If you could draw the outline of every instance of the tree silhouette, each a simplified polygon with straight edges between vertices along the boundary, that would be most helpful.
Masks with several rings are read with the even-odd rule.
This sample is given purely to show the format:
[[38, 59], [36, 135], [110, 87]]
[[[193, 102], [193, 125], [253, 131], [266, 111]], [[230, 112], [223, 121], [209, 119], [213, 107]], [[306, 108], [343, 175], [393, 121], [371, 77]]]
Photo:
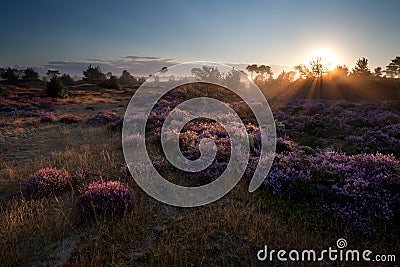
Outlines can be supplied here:
[[257, 65], [256, 64], [255, 72], [260, 75], [265, 79], [267, 79], [271, 78], [273, 74], [270, 66], [268, 66], [262, 65], [257, 67]]
[[101, 82], [99, 84], [100, 87], [111, 89], [120, 89], [120, 86], [119, 81], [117, 77], [113, 75], [111, 75], [109, 79], [105, 79]]
[[313, 77], [312, 76], [312, 71], [307, 68], [304, 64], [298, 64], [300, 65], [296, 65], [294, 68], [299, 74], [301, 78], [305, 79]]
[[296, 76], [296, 72], [295, 71], [291, 71], [287, 72], [283, 70], [278, 76], [276, 79], [276, 81], [280, 84], [284, 84], [289, 83], [294, 81]]
[[137, 80], [126, 70], [125, 69], [122, 73], [121, 77], [119, 79], [120, 84], [129, 85], [138, 83], [137, 82]]
[[344, 77], [348, 76], [349, 72], [349, 70], [347, 66], [345, 65], [337, 65], [333, 71], [331, 72], [333, 76], [337, 78], [340, 77]]
[[380, 67], [376, 67], [374, 70], [374, 76], [377, 78], [381, 78], [383, 74], [382, 72], [382, 68]]
[[39, 79], [39, 73], [37, 72], [32, 68], [29, 68], [29, 67], [24, 70], [24, 75], [23, 73], [22, 79], [26, 81], [34, 81]]
[[62, 82], [60, 78], [56, 76], [54, 76], [47, 84], [45, 90], [45, 95], [50, 97], [57, 98], [64, 98], [68, 97], [68, 94], [65, 92], [63, 83]]
[[386, 67], [386, 68], [385, 72], [387, 76], [393, 78], [397, 76], [397, 78], [400, 78], [400, 56], [397, 56], [393, 59], [392, 59], [390, 63]]
[[60, 75], [59, 70], [53, 70], [51, 69], [47, 71], [47, 76], [50, 80], [51, 79], [54, 77], [58, 77], [59, 73]]
[[86, 71], [83, 71], [84, 78], [83, 79], [83, 80], [88, 81], [92, 83], [98, 83], [104, 81], [106, 78], [105, 74], [101, 72], [100, 66], [93, 67], [90, 64]]
[[364, 56], [363, 58], [358, 59], [355, 66], [352, 71], [352, 74], [358, 77], [367, 77], [371, 75], [371, 72], [369, 68], [368, 67], [368, 58], [367, 60]]
[[18, 82], [18, 78], [19, 78], [17, 74], [16, 75], [17, 70], [9, 67], [10, 68], [7, 68], [1, 76], [2, 78], [7, 80], [9, 84], [16, 84]]
[[71, 78], [69, 74], [63, 74], [60, 78], [61, 82], [66, 86], [70, 86], [75, 84], [75, 81]]
[[255, 64], [251, 64], [253, 65], [248, 65], [246, 68], [247, 71], [250, 72], [251, 76], [252, 81], [253, 79], [253, 73], [257, 71], [258, 70], [258, 66]]
[[242, 84], [240, 80], [241, 76], [241, 72], [239, 70], [232, 68], [232, 70], [228, 72], [225, 76], [225, 83], [228, 88], [237, 89], [241, 89], [239, 88], [243, 85]]
[[198, 78], [204, 80], [211, 82], [221, 82], [223, 78], [223, 76], [217, 67], [210, 66], [206, 65], [205, 65], [201, 67], [203, 68], [193, 68], [191, 71], [192, 75], [193, 75]]
[[327, 67], [322, 64], [322, 59], [321, 57], [317, 57], [317, 58], [312, 59], [309, 64], [310, 64], [312, 77], [319, 79], [320, 78], [327, 73]]

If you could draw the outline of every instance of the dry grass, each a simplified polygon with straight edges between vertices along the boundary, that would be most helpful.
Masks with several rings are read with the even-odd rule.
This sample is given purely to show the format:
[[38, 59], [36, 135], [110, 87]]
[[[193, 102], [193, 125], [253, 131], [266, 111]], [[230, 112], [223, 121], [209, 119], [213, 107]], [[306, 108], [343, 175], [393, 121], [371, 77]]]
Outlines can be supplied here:
[[[289, 216], [284, 202], [273, 197], [262, 191], [251, 194], [247, 192], [248, 181], [242, 181], [227, 195], [218, 201], [203, 207], [191, 208], [179, 208], [166, 205], [156, 201], [139, 189], [132, 179], [121, 173], [120, 168], [124, 162], [121, 145], [121, 136], [119, 132], [110, 132], [104, 127], [92, 127], [83, 123], [75, 125], [66, 125], [58, 123], [50, 123], [32, 127], [25, 127], [23, 131], [1, 131], [0, 197], [0, 266], [184, 266], [261, 265], [257, 260], [255, 253], [265, 245], [275, 249], [300, 249], [304, 248], [323, 249], [334, 245], [340, 234], [336, 231], [325, 231], [323, 227], [306, 224], [311, 218], [317, 220], [321, 219], [317, 213], [303, 217], [300, 212]], [[61, 196], [37, 200], [27, 200], [22, 197], [20, 191], [21, 184], [29, 174], [40, 168], [49, 166], [64, 168], [72, 173], [79, 168], [91, 169], [90, 179], [98, 179], [100, 175], [106, 178], [126, 180], [137, 194], [137, 201], [134, 209], [122, 218], [97, 219], [93, 222], [78, 220], [73, 211], [73, 199], [75, 192], [68, 192]], [[347, 236], [348, 243], [354, 248], [368, 248], [379, 253], [394, 252], [386, 240], [370, 241]], [[101, 103], [91, 103], [95, 108], [122, 111], [128, 98], [120, 102], [120, 92], [114, 94], [109, 91], [108, 99]], [[87, 103], [80, 98], [79, 103], [56, 106], [55, 112], [77, 114], [87, 117], [92, 110], [85, 109]]]

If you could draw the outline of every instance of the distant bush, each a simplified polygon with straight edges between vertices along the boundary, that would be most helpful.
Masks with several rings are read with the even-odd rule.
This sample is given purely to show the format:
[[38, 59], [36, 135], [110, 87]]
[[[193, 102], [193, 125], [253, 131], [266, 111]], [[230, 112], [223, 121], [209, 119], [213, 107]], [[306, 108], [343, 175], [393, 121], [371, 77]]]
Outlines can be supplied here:
[[120, 89], [120, 86], [119, 81], [117, 77], [112, 75], [110, 78], [103, 81], [99, 84], [100, 87], [112, 89]]
[[52, 78], [51, 78], [50, 82], [47, 83], [45, 91], [46, 96], [57, 98], [64, 98], [68, 97], [68, 94], [65, 92], [63, 83], [59, 77], [54, 77]]
[[81, 121], [84, 119], [80, 116], [76, 115], [66, 114], [67, 115], [62, 115], [59, 120], [59, 122], [69, 124], [82, 122]]
[[56, 118], [55, 117], [54, 112], [43, 112], [40, 117], [40, 122], [45, 123], [51, 122], [55, 121]]
[[26, 68], [24, 71], [24, 75], [22, 77], [23, 80], [26, 81], [34, 81], [39, 80], [39, 73], [37, 72], [32, 68]]
[[91, 66], [93, 65], [89, 65], [85, 72], [84, 70], [83, 72], [83, 76], [84, 74], [83, 80], [86, 81], [93, 83], [98, 83], [103, 81], [106, 79], [106, 75], [103, 73], [102, 72], [99, 66], [93, 67]]
[[121, 78], [120, 76], [119, 81], [121, 84], [128, 85], [133, 85], [138, 84], [138, 83], [137, 79], [130, 74], [127, 70], [124, 70], [122, 73]]
[[75, 81], [71, 78], [69, 74], [63, 74], [60, 78], [61, 82], [66, 86], [71, 86], [75, 84]]
[[81, 191], [81, 194], [76, 198], [74, 207], [76, 212], [86, 217], [92, 217], [100, 215], [113, 215], [120, 216], [124, 214], [124, 212], [132, 208], [134, 203], [134, 191], [127, 186], [129, 185], [116, 181], [102, 181], [98, 182], [93, 182]]
[[16, 73], [17, 70], [16, 69], [12, 69], [9, 67], [2, 73], [1, 77], [4, 79], [6, 79], [9, 84], [15, 84], [17, 83], [19, 78], [17, 74]]
[[37, 171], [33, 174], [29, 176], [23, 185], [22, 192], [25, 197], [30, 197], [35, 198], [48, 196], [52, 194], [56, 194], [64, 192], [70, 190], [72, 187], [72, 182], [71, 177], [67, 171], [63, 169], [49, 168], [44, 168]]
[[121, 130], [123, 125], [123, 121], [124, 119], [123, 117], [119, 117], [119, 118], [112, 122], [111, 122], [107, 125], [107, 129], [110, 130]]
[[114, 122], [121, 118], [120, 117], [117, 113], [113, 112], [101, 111], [93, 116], [87, 120], [87, 123], [93, 125], [97, 126], [102, 125], [106, 125], [113, 122]]

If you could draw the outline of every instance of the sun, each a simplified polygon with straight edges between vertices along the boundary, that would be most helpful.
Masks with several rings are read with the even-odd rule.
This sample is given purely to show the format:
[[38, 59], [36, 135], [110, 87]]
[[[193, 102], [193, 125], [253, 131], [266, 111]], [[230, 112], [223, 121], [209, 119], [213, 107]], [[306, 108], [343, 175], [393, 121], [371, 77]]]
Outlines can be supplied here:
[[318, 58], [321, 58], [321, 62], [328, 70], [332, 70], [337, 66], [338, 62], [337, 56], [330, 50], [326, 49], [322, 49], [315, 52], [310, 56], [308, 58], [307, 63]]

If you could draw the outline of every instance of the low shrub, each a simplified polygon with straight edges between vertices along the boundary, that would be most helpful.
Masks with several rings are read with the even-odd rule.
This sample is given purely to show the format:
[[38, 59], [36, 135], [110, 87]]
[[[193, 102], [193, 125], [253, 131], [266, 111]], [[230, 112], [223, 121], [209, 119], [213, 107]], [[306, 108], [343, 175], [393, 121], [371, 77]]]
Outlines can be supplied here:
[[114, 112], [102, 111], [98, 113], [97, 113], [87, 120], [87, 124], [98, 126], [102, 125], [106, 125], [110, 123], [114, 122], [120, 119], [120, 116], [116, 113]]
[[42, 113], [40, 117], [40, 121], [41, 123], [45, 123], [52, 122], [56, 120], [56, 118], [54, 114], [54, 112], [45, 112], [43, 113]]
[[59, 122], [69, 124], [82, 122], [81, 121], [84, 119], [80, 116], [76, 115], [65, 114], [67, 115], [62, 115], [59, 120]]
[[58, 194], [72, 189], [72, 182], [71, 177], [67, 171], [63, 169], [49, 168], [40, 169], [33, 174], [29, 175], [22, 187], [22, 192], [25, 197], [38, 198], [48, 196], [52, 194]]
[[129, 185], [116, 181], [103, 181], [93, 182], [81, 191], [81, 193], [77, 197], [74, 204], [74, 208], [77, 213], [85, 217], [90, 218], [97, 216], [111, 215], [120, 216], [124, 214], [124, 212], [132, 208], [134, 203], [134, 191], [127, 186]]
[[47, 83], [45, 91], [45, 95], [50, 97], [57, 98], [64, 98], [68, 97], [68, 94], [65, 92], [63, 83], [59, 77], [54, 77], [50, 80], [51, 81]]

